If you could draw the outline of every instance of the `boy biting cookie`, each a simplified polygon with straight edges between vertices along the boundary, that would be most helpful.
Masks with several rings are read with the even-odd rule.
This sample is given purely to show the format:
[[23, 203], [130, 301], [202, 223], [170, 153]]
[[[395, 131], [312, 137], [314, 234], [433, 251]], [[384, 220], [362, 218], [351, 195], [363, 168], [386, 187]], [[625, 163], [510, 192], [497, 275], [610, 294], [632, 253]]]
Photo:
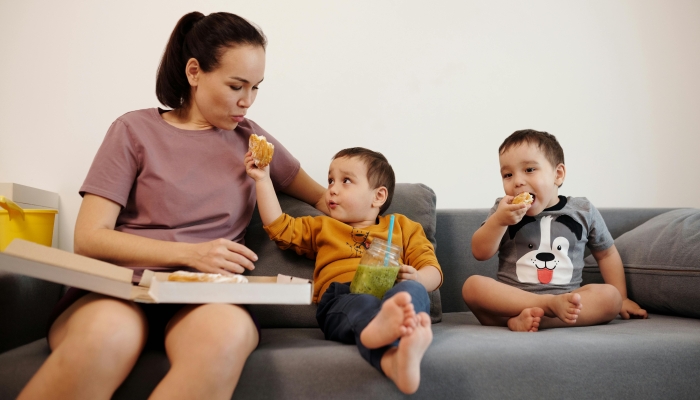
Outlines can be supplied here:
[[[632, 317], [646, 318], [648, 313], [627, 297], [623, 265], [612, 238], [599, 211], [585, 198], [560, 196], [559, 192], [566, 175], [563, 150], [553, 135], [533, 130], [520, 130], [510, 135], [499, 148], [500, 171], [506, 196], [497, 199], [486, 220], [472, 237], [472, 252], [477, 260], [487, 260], [498, 252], [499, 264], [497, 280], [477, 275], [471, 276], [463, 286], [463, 297], [470, 309], [483, 325], [506, 326], [514, 331], [536, 331], [541, 328], [595, 325], [609, 322], [619, 314], [626, 319]], [[581, 286], [585, 246], [589, 248], [597, 261], [605, 283]], [[522, 194], [523, 201], [513, 201]]]

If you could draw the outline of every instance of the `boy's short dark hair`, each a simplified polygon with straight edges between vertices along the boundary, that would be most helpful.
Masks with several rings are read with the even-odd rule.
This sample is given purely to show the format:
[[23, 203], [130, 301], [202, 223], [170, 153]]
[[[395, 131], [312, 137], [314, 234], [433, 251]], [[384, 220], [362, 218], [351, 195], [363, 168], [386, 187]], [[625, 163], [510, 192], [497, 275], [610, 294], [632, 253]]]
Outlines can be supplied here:
[[544, 154], [547, 159], [555, 169], [559, 164], [564, 164], [564, 153], [562, 148], [554, 135], [548, 133], [529, 129], [516, 131], [506, 138], [499, 148], [499, 156], [509, 149], [522, 143], [535, 144]]
[[338, 158], [347, 157], [351, 158], [356, 157], [360, 159], [366, 164], [368, 169], [367, 176], [371, 189], [375, 189], [383, 186], [387, 188], [387, 197], [386, 201], [380, 209], [379, 214], [383, 214], [389, 207], [392, 200], [395, 187], [395, 175], [392, 167], [384, 155], [380, 153], [361, 147], [354, 147], [341, 150], [333, 156], [333, 160]]

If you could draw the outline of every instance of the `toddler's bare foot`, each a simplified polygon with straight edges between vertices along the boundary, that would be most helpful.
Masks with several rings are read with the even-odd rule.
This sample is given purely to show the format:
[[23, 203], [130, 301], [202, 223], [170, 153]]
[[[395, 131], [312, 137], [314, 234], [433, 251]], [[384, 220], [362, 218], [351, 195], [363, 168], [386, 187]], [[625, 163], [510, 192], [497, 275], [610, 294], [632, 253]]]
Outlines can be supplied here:
[[560, 319], [564, 322], [570, 324], [574, 324], [577, 320], [579, 314], [582, 307], [581, 298], [578, 293], [567, 293], [553, 296], [551, 302], [550, 300], [549, 308], [552, 314]]
[[416, 325], [416, 317], [410, 294], [406, 292], [399, 292], [384, 302], [380, 311], [361, 333], [360, 338], [363, 345], [370, 349], [374, 349], [391, 344], [396, 340], [403, 336], [411, 333]]
[[544, 315], [544, 310], [538, 307], [524, 309], [519, 315], [509, 319], [507, 324], [510, 330], [518, 332], [537, 332], [538, 330], [541, 319]]
[[382, 367], [386, 374], [396, 385], [399, 390], [406, 394], [412, 394], [416, 392], [420, 383], [420, 364], [423, 356], [432, 341], [432, 332], [430, 318], [426, 313], [422, 312], [417, 315], [418, 324], [411, 334], [403, 336], [400, 340], [398, 348], [393, 348], [386, 352], [394, 352], [388, 357], [391, 361], [387, 363], [383, 362]]

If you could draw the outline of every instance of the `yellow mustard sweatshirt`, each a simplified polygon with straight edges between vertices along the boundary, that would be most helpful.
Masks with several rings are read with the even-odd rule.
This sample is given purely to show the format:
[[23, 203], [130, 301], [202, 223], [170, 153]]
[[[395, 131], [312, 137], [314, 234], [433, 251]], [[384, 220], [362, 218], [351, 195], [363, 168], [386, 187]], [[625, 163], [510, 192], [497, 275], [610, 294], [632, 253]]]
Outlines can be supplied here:
[[[310, 217], [310, 216], [295, 218], [283, 213], [281, 216], [268, 226], [264, 227], [269, 236], [283, 250], [291, 248], [298, 254], [316, 260], [313, 278], [314, 286], [313, 302], [317, 303], [321, 296], [333, 282], [350, 282], [366, 249], [374, 238], [387, 239], [388, 233], [389, 217], [379, 215], [377, 224], [361, 229], [356, 229], [342, 222], [327, 216]], [[401, 263], [412, 266], [418, 270], [425, 266], [432, 265], [439, 270], [442, 278], [442, 273], [432, 245], [426, 236], [421, 225], [400, 214], [395, 214], [395, 222], [392, 243], [403, 245]]]

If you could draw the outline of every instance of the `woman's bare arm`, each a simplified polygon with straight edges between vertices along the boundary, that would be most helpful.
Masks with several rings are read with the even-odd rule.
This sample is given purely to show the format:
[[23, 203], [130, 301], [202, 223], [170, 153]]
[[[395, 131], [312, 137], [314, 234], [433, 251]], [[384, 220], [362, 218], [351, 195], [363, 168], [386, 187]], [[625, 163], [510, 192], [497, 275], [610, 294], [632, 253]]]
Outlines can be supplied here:
[[74, 242], [75, 253], [121, 265], [158, 267], [167, 266], [188, 266], [206, 272], [227, 274], [231, 272], [240, 273], [245, 269], [254, 269], [252, 261], [257, 260], [257, 256], [243, 245], [224, 239], [195, 244], [164, 241], [147, 238], [114, 230], [117, 218], [121, 208], [119, 204], [105, 198], [87, 193], [83, 199], [76, 223]]
[[319, 210], [326, 214], [330, 213], [324, 198], [325, 191], [326, 189], [308, 175], [304, 170], [300, 168], [297, 174], [289, 186], [282, 191], [282, 192], [314, 206]]

